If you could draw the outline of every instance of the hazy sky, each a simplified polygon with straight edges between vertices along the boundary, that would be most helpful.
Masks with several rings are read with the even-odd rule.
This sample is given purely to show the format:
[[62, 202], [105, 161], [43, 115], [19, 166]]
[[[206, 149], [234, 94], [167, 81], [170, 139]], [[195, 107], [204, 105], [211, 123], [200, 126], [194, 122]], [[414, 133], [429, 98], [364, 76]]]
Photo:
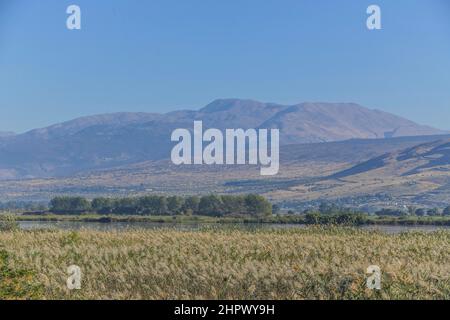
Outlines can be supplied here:
[[[96, 0], [0, 0], [0, 131], [23, 131], [90, 114], [125, 111], [165, 112], [181, 108], [197, 109], [217, 98], [249, 98], [263, 101], [290, 104], [306, 101], [356, 102], [371, 108], [377, 108], [444, 129], [450, 129], [450, 4], [448, 0], [315, 0], [176, 0]], [[382, 10], [382, 31], [369, 31], [366, 27], [366, 10], [369, 4], [378, 4]], [[80, 5], [82, 12], [82, 31], [69, 31], [66, 27], [66, 8], [71, 4]]]

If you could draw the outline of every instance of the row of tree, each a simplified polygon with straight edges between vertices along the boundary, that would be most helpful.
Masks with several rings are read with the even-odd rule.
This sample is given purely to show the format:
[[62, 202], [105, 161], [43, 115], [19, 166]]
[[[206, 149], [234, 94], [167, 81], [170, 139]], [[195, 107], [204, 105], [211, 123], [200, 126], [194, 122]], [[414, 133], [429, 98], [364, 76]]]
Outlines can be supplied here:
[[5, 211], [44, 211], [48, 209], [48, 203], [46, 202], [41, 202], [21, 201], [10, 201], [6, 202], [0, 202], [0, 210]]
[[408, 207], [407, 212], [406, 210], [392, 209], [383, 209], [375, 213], [380, 216], [408, 216], [406, 215], [413, 216], [450, 216], [450, 206], [442, 210], [438, 208], [433, 208], [429, 209], [423, 208]]
[[194, 215], [213, 216], [240, 215], [263, 216], [272, 214], [272, 205], [267, 199], [258, 195], [251, 194], [247, 195], [209, 195], [200, 197], [194, 196], [185, 197], [175, 196], [166, 197], [153, 195], [140, 197], [110, 198], [96, 198], [91, 201], [82, 197], [70, 197], [66, 196], [53, 198], [50, 203], [50, 211], [59, 214], [77, 214], [90, 213], [128, 215]]
[[[419, 208], [410, 206], [405, 209], [398, 209], [384, 208], [374, 213], [379, 216], [437, 216], [450, 215], [450, 206], [444, 209], [434, 208]], [[355, 213], [356, 211], [351, 209], [345, 208], [340, 207], [334, 204], [323, 203], [318, 207], [318, 212], [323, 215], [337, 215], [343, 213]], [[303, 213], [311, 213], [308, 210]]]

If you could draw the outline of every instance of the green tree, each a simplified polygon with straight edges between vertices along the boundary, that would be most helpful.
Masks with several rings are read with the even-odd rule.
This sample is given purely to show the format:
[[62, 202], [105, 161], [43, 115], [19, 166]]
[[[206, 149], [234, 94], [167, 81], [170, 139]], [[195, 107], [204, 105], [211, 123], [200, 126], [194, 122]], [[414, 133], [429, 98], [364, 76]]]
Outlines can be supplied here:
[[207, 216], [222, 216], [223, 214], [223, 203], [221, 197], [217, 195], [210, 195], [206, 196], [202, 196], [199, 205], [199, 214]]
[[176, 215], [181, 214], [184, 203], [184, 199], [181, 197], [176, 196], [172, 196], [167, 198], [167, 207], [168, 213], [172, 215]]
[[223, 213], [228, 215], [237, 214], [245, 214], [246, 212], [246, 205], [245, 198], [246, 197], [242, 196], [223, 195], [221, 197], [223, 205], [222, 206]]
[[124, 198], [121, 198], [116, 201], [115, 200], [115, 205], [113, 210], [115, 214], [126, 215], [134, 215], [139, 213], [138, 202], [139, 201], [135, 198], [128, 197]]
[[259, 195], [250, 194], [250, 195], [245, 196], [245, 200], [246, 210], [247, 214], [258, 216], [260, 215], [263, 216], [271, 215], [272, 213], [272, 206], [270, 202], [265, 198]]
[[320, 223], [320, 214], [318, 213], [310, 212], [312, 213], [307, 213], [305, 216], [305, 223], [311, 225], [316, 225]]
[[57, 213], [66, 212], [71, 209], [69, 207], [70, 204], [68, 198], [69, 197], [54, 197], [50, 202], [50, 211], [54, 213]]
[[443, 214], [447, 216], [450, 216], [450, 206], [448, 206], [448, 207], [444, 209]]
[[90, 202], [86, 199], [82, 197], [74, 197], [72, 200], [72, 209], [77, 212], [86, 212], [90, 210], [91, 210], [91, 206]]
[[383, 209], [375, 213], [379, 216], [405, 216], [407, 213], [404, 211], [399, 209], [395, 209], [383, 208]]
[[197, 214], [199, 213], [199, 209], [200, 199], [198, 196], [190, 196], [185, 199], [183, 207], [183, 212], [186, 214]]
[[96, 213], [103, 214], [108, 214], [112, 213], [115, 207], [115, 201], [112, 199], [108, 198], [104, 198], [100, 197], [102, 198], [94, 198], [91, 203], [92, 211], [93, 209]]
[[345, 225], [360, 225], [364, 223], [365, 223], [366, 219], [365, 219], [364, 215], [360, 214], [350, 213], [343, 213], [336, 216], [335, 217], [335, 222], [336, 224]]
[[416, 212], [417, 208], [413, 206], [408, 206], [408, 208], [407, 206], [408, 214], [412, 216], [416, 214]]
[[158, 215], [164, 215], [168, 214], [167, 202], [167, 198], [163, 196], [157, 196], [153, 195], [151, 196], [147, 196], [139, 198], [139, 205], [141, 214]]
[[425, 209], [421, 208], [420, 208], [416, 210], [416, 215], [419, 216], [426, 216], [427, 212]]
[[427, 213], [430, 216], [440, 216], [441, 214], [439, 209], [437, 208], [432, 208], [434, 209], [429, 209]]
[[86, 212], [90, 210], [91, 206], [89, 201], [82, 197], [71, 197], [64, 196], [60, 197], [56, 197], [51, 200], [50, 205], [50, 211], [54, 213], [67, 214], [78, 214]]

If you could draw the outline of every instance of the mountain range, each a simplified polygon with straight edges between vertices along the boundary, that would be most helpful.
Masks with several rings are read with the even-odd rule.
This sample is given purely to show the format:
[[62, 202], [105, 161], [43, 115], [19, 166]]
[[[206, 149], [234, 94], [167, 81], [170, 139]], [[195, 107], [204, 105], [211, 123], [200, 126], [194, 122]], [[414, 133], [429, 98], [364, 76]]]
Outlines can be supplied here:
[[20, 134], [0, 134], [0, 179], [23, 179], [57, 177], [66, 176], [94, 170], [102, 170], [145, 162], [167, 159], [173, 146], [170, 137], [173, 130], [177, 128], [192, 129], [194, 120], [203, 120], [204, 127], [221, 129], [234, 128], [280, 128], [280, 141], [281, 145], [318, 143], [340, 141], [351, 139], [389, 139], [397, 137], [442, 135], [446, 132], [426, 126], [420, 125], [408, 120], [382, 111], [369, 109], [353, 103], [304, 103], [293, 105], [287, 105], [235, 99], [224, 99], [215, 101], [200, 110], [181, 110], [164, 114], [152, 113], [119, 113], [90, 116], [81, 118]]

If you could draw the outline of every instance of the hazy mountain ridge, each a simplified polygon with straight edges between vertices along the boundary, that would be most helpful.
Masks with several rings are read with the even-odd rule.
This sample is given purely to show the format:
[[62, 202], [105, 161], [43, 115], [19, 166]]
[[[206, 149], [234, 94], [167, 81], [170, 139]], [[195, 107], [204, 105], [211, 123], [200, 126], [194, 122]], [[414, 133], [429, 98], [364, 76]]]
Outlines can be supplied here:
[[47, 177], [72, 174], [86, 170], [109, 168], [151, 160], [168, 159], [173, 144], [170, 140], [171, 132], [178, 127], [192, 129], [194, 120], [202, 120], [205, 128], [211, 127], [220, 129], [233, 128], [279, 128], [281, 132], [280, 142], [282, 145], [291, 144], [337, 141], [357, 138], [361, 139], [442, 134], [443, 131], [416, 124], [408, 120], [376, 110], [370, 110], [352, 103], [306, 103], [288, 106], [271, 103], [263, 103], [250, 100], [226, 99], [216, 101], [197, 111], [187, 110], [175, 111], [164, 114], [146, 113], [117, 113], [84, 117], [17, 135], [0, 137], [0, 179]]

